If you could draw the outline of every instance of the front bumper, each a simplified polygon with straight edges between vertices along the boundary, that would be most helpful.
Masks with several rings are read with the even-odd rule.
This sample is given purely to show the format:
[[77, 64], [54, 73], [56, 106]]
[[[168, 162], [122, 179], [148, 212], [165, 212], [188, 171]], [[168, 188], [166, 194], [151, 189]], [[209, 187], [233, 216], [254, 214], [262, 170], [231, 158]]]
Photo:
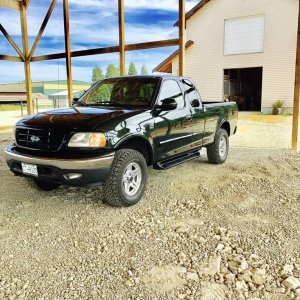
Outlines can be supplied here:
[[56, 182], [62, 184], [74, 186], [81, 186], [93, 184], [105, 181], [109, 174], [114, 157], [114, 152], [107, 154], [103, 154], [99, 157], [74, 159], [46, 157], [36, 157], [22, 154], [17, 152], [14, 147], [10, 145], [5, 150], [6, 161], [11, 171], [17, 175], [28, 176], [23, 174], [21, 163], [37, 165], [38, 169], [38, 179], [40, 180]]

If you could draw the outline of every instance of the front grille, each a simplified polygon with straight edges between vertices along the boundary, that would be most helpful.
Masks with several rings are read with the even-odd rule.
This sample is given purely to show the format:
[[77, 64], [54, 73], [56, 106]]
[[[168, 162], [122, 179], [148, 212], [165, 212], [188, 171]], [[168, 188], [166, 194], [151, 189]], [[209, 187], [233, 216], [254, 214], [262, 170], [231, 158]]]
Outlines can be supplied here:
[[65, 133], [63, 132], [57, 132], [47, 131], [40, 129], [20, 128], [16, 128], [16, 142], [19, 147], [30, 149], [49, 151], [58, 151], [60, 148], [64, 139]]

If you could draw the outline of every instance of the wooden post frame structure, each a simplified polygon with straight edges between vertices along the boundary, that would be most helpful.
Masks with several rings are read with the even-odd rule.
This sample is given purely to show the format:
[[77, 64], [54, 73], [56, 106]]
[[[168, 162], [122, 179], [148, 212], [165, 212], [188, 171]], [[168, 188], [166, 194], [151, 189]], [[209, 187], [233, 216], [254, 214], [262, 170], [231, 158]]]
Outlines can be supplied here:
[[298, 23], [297, 45], [296, 63], [295, 74], [295, 79], [294, 98], [293, 119], [292, 138], [292, 149], [296, 151], [298, 151], [299, 139], [299, 117], [300, 95], [300, 0], [299, 2]]
[[27, 97], [27, 110], [28, 114], [32, 114], [33, 112], [33, 108], [32, 87], [31, 75], [30, 64], [30, 60], [28, 59], [29, 55], [28, 34], [27, 24], [26, 3], [25, 1], [21, 1], [20, 6], [20, 17], [21, 27], [22, 37], [23, 51], [24, 61], [25, 81]]
[[179, 0], [179, 76], [184, 76], [185, 72], [185, 28], [186, 24], [185, 13], [185, 0]]
[[63, 5], [64, 25], [64, 32], [65, 42], [66, 62], [67, 79], [68, 91], [68, 96], [69, 106], [71, 106], [73, 101], [73, 82], [72, 75], [71, 54], [71, 44], [70, 39], [69, 18], [69, 13], [68, 0], [63, 0]]
[[71, 105], [73, 96], [72, 75], [72, 66], [71, 61], [72, 57], [80, 57], [85, 56], [119, 52], [120, 56], [120, 75], [126, 75], [125, 51], [129, 51], [174, 46], [179, 46], [180, 50], [180, 57], [179, 61], [180, 71], [180, 75], [184, 75], [185, 35], [185, 0], [179, 0], [179, 17], [180, 21], [179, 28], [179, 39], [174, 39], [155, 41], [125, 45], [125, 29], [124, 4], [124, 0], [118, 0], [118, 14], [119, 36], [119, 45], [110, 47], [98, 48], [72, 52], [71, 47], [69, 23], [69, 17], [68, 0], [63, 0], [64, 33], [65, 45], [65, 52], [38, 56], [34, 56], [35, 51], [46, 27], [57, 1], [53, 0], [50, 5], [36, 38], [30, 50], [28, 44], [27, 19], [26, 12], [31, 0], [0, 0], [0, 6], [18, 10], [20, 11], [23, 47], [23, 51], [21, 51], [3, 26], [0, 23], [0, 30], [8, 40], [19, 56], [13, 56], [0, 54], [0, 60], [20, 62], [24, 62], [25, 77], [27, 98], [27, 106], [28, 114], [33, 113], [33, 106], [30, 64], [33, 62], [55, 59], [66, 59], [66, 65], [68, 89], [68, 95], [69, 105]]
[[119, 32], [119, 43], [120, 63], [120, 75], [122, 76], [126, 75], [126, 71], [125, 54], [125, 22], [124, 17], [125, 19], [124, 12], [124, 0], [118, 0], [118, 12]]

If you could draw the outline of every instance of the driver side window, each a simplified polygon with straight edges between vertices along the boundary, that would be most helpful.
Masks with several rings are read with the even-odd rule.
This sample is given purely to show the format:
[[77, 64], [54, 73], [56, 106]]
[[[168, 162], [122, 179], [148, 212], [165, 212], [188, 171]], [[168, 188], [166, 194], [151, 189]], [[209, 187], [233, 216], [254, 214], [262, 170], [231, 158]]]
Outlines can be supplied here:
[[161, 104], [161, 101], [165, 99], [170, 98], [174, 99], [177, 103], [177, 109], [182, 109], [185, 105], [184, 99], [180, 88], [178, 84], [175, 80], [167, 80], [163, 82], [163, 83], [160, 94], [158, 104]]

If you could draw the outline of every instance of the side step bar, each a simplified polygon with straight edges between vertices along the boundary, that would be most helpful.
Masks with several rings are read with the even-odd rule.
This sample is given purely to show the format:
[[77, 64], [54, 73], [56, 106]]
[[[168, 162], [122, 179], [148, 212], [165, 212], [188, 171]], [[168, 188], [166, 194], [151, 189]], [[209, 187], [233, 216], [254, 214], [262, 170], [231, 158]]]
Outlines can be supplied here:
[[166, 160], [156, 164], [155, 169], [165, 170], [183, 163], [200, 157], [200, 152], [198, 149], [197, 151], [191, 152], [169, 159]]

